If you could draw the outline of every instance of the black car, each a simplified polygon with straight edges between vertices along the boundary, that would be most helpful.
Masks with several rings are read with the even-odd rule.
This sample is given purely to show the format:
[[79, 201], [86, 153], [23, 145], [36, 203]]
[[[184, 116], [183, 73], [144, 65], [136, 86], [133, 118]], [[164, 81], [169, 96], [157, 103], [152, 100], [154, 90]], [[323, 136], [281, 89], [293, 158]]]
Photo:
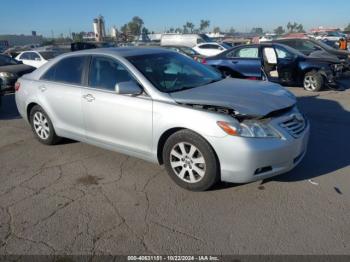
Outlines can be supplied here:
[[342, 75], [343, 66], [338, 58], [333, 56], [319, 58], [306, 56], [298, 51], [285, 45], [274, 43], [265, 43], [261, 44], [240, 46], [226, 51], [214, 57], [207, 58], [207, 64], [212, 66], [221, 71], [224, 75], [238, 78], [242, 78], [258, 80], [267, 80], [285, 85], [303, 85], [306, 90], [311, 91], [319, 91], [325, 86], [336, 88], [337, 86], [336, 79]]
[[286, 45], [291, 47], [299, 51], [307, 56], [315, 56], [319, 57], [333, 55], [337, 57], [344, 63], [346, 68], [344, 69], [350, 69], [350, 53], [347, 51], [336, 49], [327, 44], [320, 41], [315, 40], [311, 39], [279, 39], [272, 42], [277, 43], [278, 43]]
[[0, 54], [0, 93], [2, 94], [6, 92], [9, 92], [14, 91], [14, 85], [18, 78], [25, 74], [30, 73], [35, 70], [35, 68], [27, 65], [25, 65], [21, 62], [18, 61], [7, 55], [4, 55]]

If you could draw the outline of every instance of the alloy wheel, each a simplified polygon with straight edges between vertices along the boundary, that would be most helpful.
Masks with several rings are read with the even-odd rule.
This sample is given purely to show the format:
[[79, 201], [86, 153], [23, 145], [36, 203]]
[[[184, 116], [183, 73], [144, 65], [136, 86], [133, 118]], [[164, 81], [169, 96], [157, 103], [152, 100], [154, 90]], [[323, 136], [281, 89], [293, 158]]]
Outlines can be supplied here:
[[50, 134], [50, 130], [48, 121], [44, 114], [42, 112], [36, 111], [33, 117], [33, 121], [34, 129], [36, 133], [40, 138], [44, 140], [48, 139], [48, 138]]
[[202, 180], [206, 172], [206, 163], [203, 155], [198, 148], [191, 144], [186, 142], [182, 142], [175, 145], [172, 149], [170, 153], [170, 163], [173, 170], [178, 177], [182, 180], [188, 183], [196, 183]]
[[317, 81], [315, 77], [313, 76], [306, 76], [304, 80], [304, 88], [309, 91], [312, 91], [317, 89]]

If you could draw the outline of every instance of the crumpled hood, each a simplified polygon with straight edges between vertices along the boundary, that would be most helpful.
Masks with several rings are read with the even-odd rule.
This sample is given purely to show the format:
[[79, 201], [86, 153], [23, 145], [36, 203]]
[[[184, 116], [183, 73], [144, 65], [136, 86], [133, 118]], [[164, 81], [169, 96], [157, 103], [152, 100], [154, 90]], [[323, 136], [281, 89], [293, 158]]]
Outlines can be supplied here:
[[170, 95], [176, 102], [184, 104], [191, 104], [217, 106], [233, 109], [240, 114], [256, 117], [262, 117], [272, 112], [293, 106], [296, 102], [295, 96], [290, 92], [279, 85], [269, 82], [235, 79], [226, 78], [227, 79], [207, 85], [182, 91], [170, 93]]
[[334, 63], [338, 64], [341, 63], [340, 59], [336, 56], [329, 53], [325, 51], [314, 51], [316, 52], [312, 52], [308, 57], [318, 61], [325, 62]]

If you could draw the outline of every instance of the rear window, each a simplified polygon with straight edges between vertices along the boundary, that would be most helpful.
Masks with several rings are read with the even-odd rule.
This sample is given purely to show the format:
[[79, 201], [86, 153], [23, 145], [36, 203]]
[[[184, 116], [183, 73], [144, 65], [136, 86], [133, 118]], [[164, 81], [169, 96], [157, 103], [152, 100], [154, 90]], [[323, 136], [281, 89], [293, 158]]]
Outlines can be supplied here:
[[75, 57], [70, 57], [62, 59], [57, 63], [52, 66], [41, 78], [43, 80], [67, 83], [77, 85], [81, 85], [83, 81], [83, 73], [86, 60], [89, 56], [73, 56]]

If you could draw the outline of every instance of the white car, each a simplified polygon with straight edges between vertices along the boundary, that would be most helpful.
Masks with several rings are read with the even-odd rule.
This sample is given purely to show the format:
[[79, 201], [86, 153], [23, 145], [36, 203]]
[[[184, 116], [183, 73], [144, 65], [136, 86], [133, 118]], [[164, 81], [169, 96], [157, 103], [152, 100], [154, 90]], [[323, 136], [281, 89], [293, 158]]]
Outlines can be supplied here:
[[201, 55], [209, 57], [218, 55], [219, 54], [231, 48], [233, 48], [224, 43], [218, 44], [220, 43], [211, 42], [213, 43], [204, 43], [198, 44], [192, 48]]
[[328, 32], [328, 33], [316, 37], [316, 40], [325, 40], [338, 42], [339, 41], [341, 40], [339, 39], [346, 38], [346, 35], [343, 34], [339, 32]]
[[23, 51], [25, 52], [21, 52], [15, 59], [19, 61], [22, 61], [23, 63], [24, 64], [32, 66], [36, 68], [38, 68], [45, 64], [50, 60], [55, 57], [55, 53], [51, 51]]

